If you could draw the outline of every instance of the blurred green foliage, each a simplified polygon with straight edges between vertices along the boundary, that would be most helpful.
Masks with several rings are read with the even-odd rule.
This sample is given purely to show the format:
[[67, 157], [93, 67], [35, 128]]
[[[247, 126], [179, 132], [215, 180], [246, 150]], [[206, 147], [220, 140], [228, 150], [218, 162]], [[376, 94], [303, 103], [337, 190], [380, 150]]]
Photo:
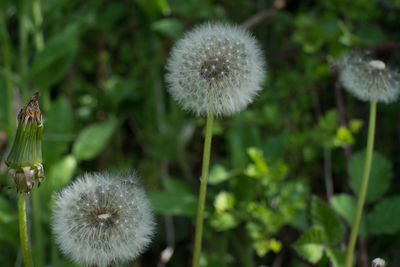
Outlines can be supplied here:
[[[162, 250], [167, 246], [174, 246], [174, 253], [166, 266], [190, 266], [201, 159], [204, 119], [195, 117], [182, 111], [167, 93], [163, 77], [166, 59], [173, 43], [196, 24], [213, 19], [241, 24], [258, 13], [273, 8], [274, 1], [148, 0], [94, 1], [63, 0], [19, 1], [1, 0], [0, 5], [0, 157], [4, 159], [12, 142], [17, 111], [33, 91], [40, 91], [45, 124], [43, 151], [46, 178], [40, 188], [33, 191], [31, 197], [32, 246], [36, 265], [73, 266], [58, 250], [51, 235], [50, 223], [53, 194], [86, 171], [138, 169], [159, 219], [157, 235], [150, 248], [137, 262], [138, 266], [157, 266]], [[215, 122], [210, 183], [207, 198], [203, 266], [307, 266], [311, 263], [321, 266], [340, 266], [347, 233], [352, 221], [364, 152], [351, 153], [364, 148], [366, 131], [364, 124], [368, 106], [354, 99], [343, 91], [337, 81], [335, 63], [341, 54], [355, 48], [362, 48], [394, 65], [400, 61], [398, 21], [400, 1], [372, 0], [328, 1], [285, 1], [286, 5], [251, 28], [264, 50], [268, 64], [268, 78], [263, 91], [255, 102], [244, 112]], [[360, 231], [366, 246], [357, 252], [372, 258], [378, 256], [387, 259], [391, 266], [400, 266], [400, 239], [399, 196], [400, 184], [395, 178], [399, 173], [399, 104], [379, 105], [376, 150], [381, 153], [374, 156], [368, 202]], [[3, 266], [21, 266], [21, 256], [19, 251], [15, 193], [2, 159], [0, 169], [0, 261]], [[41, 13], [32, 6], [39, 1]], [[39, 44], [42, 35], [44, 45]]]

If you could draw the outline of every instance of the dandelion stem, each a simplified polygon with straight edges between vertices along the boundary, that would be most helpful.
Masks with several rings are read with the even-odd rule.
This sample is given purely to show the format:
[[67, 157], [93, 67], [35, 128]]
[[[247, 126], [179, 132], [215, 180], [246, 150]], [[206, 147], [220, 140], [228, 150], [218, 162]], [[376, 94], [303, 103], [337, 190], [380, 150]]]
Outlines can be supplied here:
[[24, 193], [18, 193], [18, 202], [19, 220], [20, 240], [23, 254], [24, 262], [26, 267], [33, 267], [32, 259], [29, 246], [29, 242], [27, 228], [26, 206], [26, 194]]
[[357, 204], [356, 211], [352, 227], [352, 229], [348, 245], [346, 254], [345, 267], [351, 267], [353, 262], [353, 256], [359, 228], [361, 218], [365, 201], [368, 185], [370, 173], [372, 158], [373, 154], [374, 136], [376, 120], [376, 102], [371, 101], [370, 108], [369, 126], [368, 133], [367, 148], [364, 169], [362, 181], [358, 199]]
[[[39, 190], [31, 195], [31, 199], [33, 214], [32, 221], [33, 219], [34, 241], [35, 239], [34, 245], [33, 252], [35, 256], [35, 264], [39, 266], [43, 265], [44, 254], [43, 254], [45, 250], [43, 248], [44, 243], [42, 238], [43, 234], [41, 223], [41, 212], [40, 207]], [[43, 19], [41, 5], [41, 0], [33, 0], [31, 3], [33, 22], [34, 20], [34, 41], [37, 52], [41, 52], [44, 48], [44, 40], [42, 31], [42, 27]], [[43, 101], [44, 110], [48, 110], [50, 98], [47, 90], [40, 89]]]
[[208, 172], [209, 167], [210, 155], [212, 136], [212, 128], [214, 117], [213, 112], [209, 111], [206, 124], [206, 132], [204, 144], [203, 158], [202, 167], [201, 180], [200, 191], [198, 201], [197, 217], [196, 222], [195, 242], [194, 247], [192, 267], [198, 267], [199, 265], [201, 250], [202, 242], [203, 220], [207, 186]]

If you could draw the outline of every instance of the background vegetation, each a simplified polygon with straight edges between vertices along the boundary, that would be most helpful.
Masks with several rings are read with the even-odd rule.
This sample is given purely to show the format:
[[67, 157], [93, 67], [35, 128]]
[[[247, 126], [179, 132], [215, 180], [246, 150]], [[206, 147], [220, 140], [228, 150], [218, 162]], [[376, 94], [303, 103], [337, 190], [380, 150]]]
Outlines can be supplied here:
[[[80, 175], [87, 171], [137, 169], [148, 191], [158, 219], [157, 235], [150, 248], [133, 266], [190, 266], [202, 150], [204, 120], [182, 111], [167, 93], [164, 78], [166, 58], [173, 43], [197, 23], [214, 20], [243, 24], [250, 28], [261, 44], [268, 62], [268, 79], [260, 96], [245, 112], [218, 121], [213, 142], [210, 183], [207, 200], [203, 266], [329, 266], [329, 261], [336, 266], [340, 266], [351, 222], [362, 169], [368, 104], [360, 102], [343, 91], [337, 79], [336, 60], [344, 53], [354, 48], [361, 48], [395, 66], [400, 63], [399, 0], [253, 1], [233, 0], [151, 0], [89, 1], [67, 0], [1, 0], [0, 5], [0, 159], [0, 262], [2, 266], [20, 266], [22, 261], [18, 241], [16, 195], [11, 179], [7, 178], [5, 162], [15, 131], [16, 113], [34, 91], [40, 91], [42, 111], [46, 120], [43, 143], [43, 150], [46, 179], [40, 188], [32, 190], [30, 210], [33, 254], [37, 266], [73, 266], [59, 251], [50, 233], [52, 195]], [[390, 266], [400, 266], [400, 183], [395, 179], [400, 173], [399, 103], [379, 105], [376, 142], [371, 181], [357, 252], [357, 266], [367, 266], [371, 259], [379, 256], [386, 259]]]

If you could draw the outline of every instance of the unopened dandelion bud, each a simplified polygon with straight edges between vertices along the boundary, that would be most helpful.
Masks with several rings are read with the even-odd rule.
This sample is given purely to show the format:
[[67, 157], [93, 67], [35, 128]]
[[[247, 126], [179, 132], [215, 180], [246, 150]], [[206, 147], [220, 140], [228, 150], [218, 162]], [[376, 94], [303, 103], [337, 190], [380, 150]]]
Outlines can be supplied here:
[[391, 69], [383, 62], [379, 60], [373, 60], [354, 54], [348, 55], [343, 58], [340, 63], [340, 79], [345, 89], [360, 100], [367, 101], [389, 103], [397, 100], [400, 93], [400, 73]]
[[384, 260], [380, 258], [376, 258], [372, 261], [371, 266], [372, 267], [386, 267], [386, 263], [385, 260]]
[[174, 99], [186, 110], [192, 111], [197, 115], [206, 116], [210, 111], [217, 116], [233, 114], [246, 108], [251, 103], [262, 88], [262, 84], [265, 78], [265, 61], [257, 41], [244, 28], [218, 23], [207, 23], [197, 27], [185, 35], [173, 48], [168, 62], [166, 79], [169, 91]]
[[6, 161], [6, 164], [9, 169], [8, 173], [15, 183], [18, 192], [20, 193], [24, 192], [29, 193], [36, 182], [39, 186], [44, 178], [44, 171], [42, 163], [42, 156], [41, 143], [43, 128], [43, 120], [38, 101], [39, 93], [35, 93], [30, 99], [27, 105], [21, 109], [18, 115], [18, 126], [13, 145]]
[[65, 188], [58, 194], [52, 220], [54, 233], [58, 244], [62, 251], [73, 259], [76, 263], [91, 266], [116, 266], [134, 259], [140, 255], [148, 246], [154, 231], [154, 220], [149, 201], [144, 191], [139, 184], [135, 175], [114, 175], [107, 173], [89, 173], [77, 179], [73, 184]]

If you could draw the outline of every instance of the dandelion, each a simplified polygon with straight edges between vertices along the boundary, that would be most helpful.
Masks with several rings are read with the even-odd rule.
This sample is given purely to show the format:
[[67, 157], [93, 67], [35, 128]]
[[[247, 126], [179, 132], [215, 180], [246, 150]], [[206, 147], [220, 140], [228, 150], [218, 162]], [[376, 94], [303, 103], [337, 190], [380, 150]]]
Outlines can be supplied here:
[[90, 173], [78, 178], [72, 185], [64, 189], [58, 194], [53, 215], [53, 231], [56, 237], [56, 241], [64, 253], [68, 255], [78, 264], [106, 266], [126, 262], [134, 259], [143, 252], [150, 242], [153, 235], [154, 227], [153, 215], [146, 194], [139, 184], [135, 175], [114, 175], [107, 173]]
[[361, 100], [366, 101], [389, 103], [395, 101], [398, 97], [400, 93], [400, 73], [387, 67], [385, 63], [379, 60], [365, 58], [358, 55], [348, 55], [343, 58], [341, 62], [340, 79], [345, 89], [350, 93]]
[[246, 31], [240, 27], [217, 23], [207, 23], [199, 26], [184, 36], [173, 48], [167, 66], [166, 80], [168, 84], [169, 91], [173, 97], [185, 110], [189, 110], [198, 115], [207, 115], [211, 110], [216, 116], [228, 115], [242, 110], [251, 102], [261, 89], [265, 77], [264, 66], [264, 59], [256, 40]]
[[372, 60], [353, 54], [343, 58], [341, 62], [340, 79], [345, 89], [361, 100], [370, 102], [370, 111], [366, 155], [362, 180], [358, 195], [358, 199], [351, 232], [346, 252], [345, 267], [352, 266], [354, 250], [356, 242], [360, 223], [368, 187], [373, 153], [374, 140], [376, 120], [376, 111], [378, 102], [388, 103], [394, 101], [398, 98], [400, 91], [399, 85], [400, 77], [399, 73], [387, 67], [385, 63], [379, 60]]
[[386, 264], [385, 260], [384, 260], [380, 258], [376, 258], [372, 261], [371, 266], [374, 267], [385, 267], [386, 265]]
[[197, 27], [185, 35], [173, 48], [168, 61], [166, 79], [169, 91], [172, 96], [183, 108], [201, 116], [207, 116], [202, 166], [201, 181], [198, 204], [192, 266], [198, 267], [200, 258], [202, 238], [203, 221], [212, 135], [212, 128], [214, 116], [230, 115], [246, 108], [254, 99], [261, 89], [265, 76], [265, 61], [257, 42], [247, 31], [240, 27], [217, 23], [207, 23]]

